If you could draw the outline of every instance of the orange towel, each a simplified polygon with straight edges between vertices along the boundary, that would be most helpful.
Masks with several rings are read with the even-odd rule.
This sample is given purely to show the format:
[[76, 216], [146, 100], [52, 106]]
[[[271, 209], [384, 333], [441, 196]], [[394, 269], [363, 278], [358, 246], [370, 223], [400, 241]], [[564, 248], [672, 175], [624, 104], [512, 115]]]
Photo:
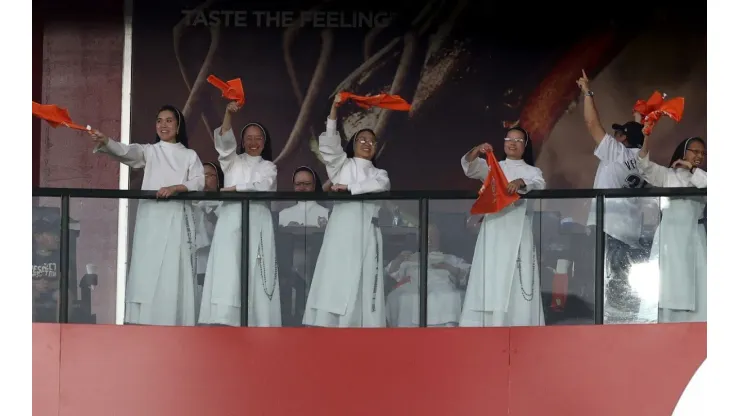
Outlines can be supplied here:
[[500, 211], [520, 198], [517, 192], [511, 195], [506, 192], [508, 182], [495, 157], [492, 151], [487, 153], [487, 161], [489, 168], [489, 173], [479, 191], [479, 197], [473, 205], [470, 212], [472, 215], [495, 213]]
[[354, 101], [359, 106], [366, 109], [373, 107], [377, 107], [397, 111], [410, 111], [411, 105], [398, 95], [385, 94], [385, 93], [372, 96], [362, 96], [353, 94], [346, 92], [340, 92], [341, 100], [339, 104], [343, 103], [350, 99]]
[[667, 100], [664, 100], [664, 95], [656, 90], [647, 101], [642, 100], [638, 100], [632, 109], [642, 116], [643, 123], [645, 126], [644, 133], [649, 135], [656, 122], [663, 116], [667, 116], [677, 122], [681, 121], [684, 110], [684, 97], [678, 97]]
[[207, 78], [208, 82], [218, 88], [222, 93], [222, 97], [232, 100], [236, 100], [239, 106], [243, 105], [245, 101], [245, 96], [241, 80], [242, 79], [238, 78], [225, 82], [213, 75], [209, 75]]
[[87, 127], [72, 122], [71, 118], [67, 110], [56, 105], [43, 105], [32, 101], [32, 114], [48, 122], [51, 126], [55, 128], [61, 125], [74, 129], [84, 131], [88, 131]]

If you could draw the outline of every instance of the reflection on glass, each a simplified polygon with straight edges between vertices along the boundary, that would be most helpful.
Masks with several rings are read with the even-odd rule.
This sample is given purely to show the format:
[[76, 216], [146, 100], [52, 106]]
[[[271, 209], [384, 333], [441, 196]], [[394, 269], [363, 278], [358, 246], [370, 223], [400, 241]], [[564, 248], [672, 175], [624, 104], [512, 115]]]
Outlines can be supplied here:
[[[49, 323], [58, 322], [58, 305], [59, 299], [61, 262], [60, 243], [60, 237], [61, 225], [58, 207], [41, 207], [37, 205], [37, 201], [34, 197], [33, 207], [32, 240], [32, 288], [33, 322], [45, 322]], [[70, 285], [70, 301], [74, 300], [76, 293], [74, 285]]]
[[[429, 223], [428, 234], [427, 309], [427, 326], [431, 327], [458, 326], [465, 286], [471, 265], [455, 255], [443, 253], [441, 231], [436, 223]], [[402, 251], [386, 266], [386, 272], [395, 285], [389, 294], [387, 300], [388, 325], [392, 327], [414, 327], [419, 325], [419, 264], [419, 252]]]
[[648, 259], [655, 232], [659, 209], [658, 199], [654, 198], [606, 198], [604, 206], [605, 253], [604, 262], [604, 323], [628, 323], [655, 322], [657, 317], [650, 305], [656, 299], [657, 277], [655, 264]]

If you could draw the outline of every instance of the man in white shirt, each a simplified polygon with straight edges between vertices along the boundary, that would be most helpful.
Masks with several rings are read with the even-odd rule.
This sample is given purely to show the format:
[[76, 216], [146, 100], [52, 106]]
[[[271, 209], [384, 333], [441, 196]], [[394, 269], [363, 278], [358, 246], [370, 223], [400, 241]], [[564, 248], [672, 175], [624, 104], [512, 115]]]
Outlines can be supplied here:
[[[584, 95], [584, 118], [590, 134], [597, 145], [594, 154], [600, 161], [592, 188], [597, 189], [630, 188], [634, 189], [646, 187], [647, 183], [637, 170], [637, 156], [644, 141], [643, 126], [638, 122], [640, 114], [633, 114], [635, 121], [612, 125], [613, 135], [607, 133], [602, 126], [594, 101], [594, 93], [589, 87], [589, 81], [585, 73], [577, 82]], [[629, 284], [628, 274], [632, 263], [631, 254], [640, 248], [639, 242], [642, 229], [642, 207], [647, 202], [639, 198], [607, 198], [604, 205], [605, 259], [606, 300], [605, 310], [612, 306], [624, 312], [635, 313], [639, 307], [639, 300], [634, 295]], [[593, 234], [596, 228], [595, 199], [592, 204], [587, 225]], [[592, 285], [596, 270], [589, 276]]]

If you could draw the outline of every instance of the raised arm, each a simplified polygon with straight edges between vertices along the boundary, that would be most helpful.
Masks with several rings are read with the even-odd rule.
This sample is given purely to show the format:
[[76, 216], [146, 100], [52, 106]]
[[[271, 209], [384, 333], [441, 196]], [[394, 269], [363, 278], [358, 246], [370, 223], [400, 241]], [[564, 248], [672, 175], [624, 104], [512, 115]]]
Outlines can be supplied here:
[[329, 178], [332, 183], [337, 183], [339, 173], [344, 165], [348, 160], [341, 143], [341, 138], [337, 130], [337, 106], [339, 101], [339, 95], [337, 95], [326, 122], [326, 130], [319, 137], [319, 152], [322, 162], [325, 164]]
[[483, 154], [492, 149], [491, 145], [487, 143], [484, 143], [473, 148], [462, 157], [461, 161], [461, 165], [466, 176], [470, 178], [485, 181], [489, 171], [488, 163], [478, 155]]
[[222, 169], [225, 173], [231, 167], [236, 157], [237, 141], [232, 126], [232, 114], [239, 110], [239, 105], [235, 102], [230, 102], [227, 106], [222, 124], [221, 126], [214, 131], [214, 144], [219, 156], [218, 159]]
[[599, 117], [595, 104], [592, 90], [590, 89], [589, 80], [584, 71], [582, 69], [582, 77], [577, 80], [577, 84], [584, 95], [584, 117], [587, 128], [594, 141], [598, 144], [603, 140], [606, 134]]
[[373, 176], [369, 177], [362, 181], [351, 184], [348, 184], [347, 189], [352, 195], [390, 191], [390, 181], [386, 170], [379, 169], [375, 169]]
[[265, 192], [276, 191], [277, 185], [276, 181], [277, 173], [277, 169], [274, 163], [267, 161], [262, 161], [257, 167], [250, 170], [249, 176], [245, 182], [237, 184], [235, 190], [238, 192], [260, 191]]
[[108, 155], [112, 158], [135, 169], [139, 169], [144, 168], [146, 163], [145, 154], [145, 149], [144, 145], [138, 144], [134, 144], [126, 145], [111, 139], [106, 135], [97, 130], [90, 130], [89, 133], [96, 145], [92, 153], [103, 153]]

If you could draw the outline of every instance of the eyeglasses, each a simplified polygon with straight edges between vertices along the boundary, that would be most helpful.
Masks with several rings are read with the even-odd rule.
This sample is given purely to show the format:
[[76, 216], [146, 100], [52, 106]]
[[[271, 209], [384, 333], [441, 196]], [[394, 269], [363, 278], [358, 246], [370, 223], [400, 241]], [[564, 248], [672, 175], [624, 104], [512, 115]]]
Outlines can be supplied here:
[[513, 138], [508, 137], [504, 138], [505, 143], [506, 142], [511, 142], [524, 144], [525, 143], [525, 139], [519, 138]]
[[377, 143], [374, 141], [361, 138], [360, 137], [357, 141], [362, 144], [367, 144], [374, 147]]
[[309, 187], [313, 186], [313, 182], [294, 182], [294, 186], [297, 187]]
[[689, 149], [686, 149], [687, 152], [691, 152], [697, 155], [699, 155], [705, 157], [706, 157], [707, 154], [705, 150], [701, 150], [688, 148]]

